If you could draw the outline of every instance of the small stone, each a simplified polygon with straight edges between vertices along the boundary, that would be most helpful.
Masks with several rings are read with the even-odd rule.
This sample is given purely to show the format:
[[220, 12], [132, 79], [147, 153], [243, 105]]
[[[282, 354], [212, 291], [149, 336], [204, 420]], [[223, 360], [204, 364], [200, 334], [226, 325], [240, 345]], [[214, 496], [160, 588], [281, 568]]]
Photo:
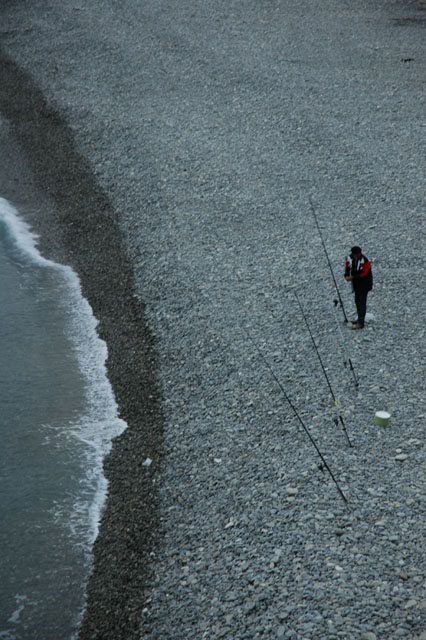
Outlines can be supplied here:
[[287, 495], [290, 496], [296, 496], [299, 492], [299, 490], [298, 489], [294, 487], [288, 486], [287, 488], [286, 486]]
[[399, 575], [400, 579], [404, 580], [405, 581], [409, 579], [409, 574], [404, 570], [402, 570]]
[[151, 466], [152, 462], [153, 462], [151, 458], [147, 457], [143, 463], [142, 462], [142, 466], [147, 467]]
[[417, 605], [417, 600], [413, 598], [409, 600], [405, 603], [404, 608], [407, 609], [411, 608]]
[[405, 461], [408, 457], [408, 455], [406, 454], [397, 454], [394, 459], [397, 461]]
[[278, 549], [274, 549], [274, 554], [271, 560], [272, 563], [278, 563], [278, 562], [280, 559], [282, 554], [282, 550], [277, 548]]
[[371, 632], [364, 632], [361, 636], [361, 640], [377, 640], [377, 637], [375, 633]]
[[255, 611], [257, 605], [255, 601], [250, 601], [246, 603], [244, 607], [244, 613], [247, 615], [254, 611]]

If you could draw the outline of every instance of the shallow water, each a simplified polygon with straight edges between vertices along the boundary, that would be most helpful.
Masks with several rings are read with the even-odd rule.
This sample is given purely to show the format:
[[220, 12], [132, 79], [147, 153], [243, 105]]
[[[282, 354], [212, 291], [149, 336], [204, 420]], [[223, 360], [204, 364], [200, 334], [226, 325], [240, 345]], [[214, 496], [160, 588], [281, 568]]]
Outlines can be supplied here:
[[102, 459], [110, 447], [112, 437], [120, 433], [125, 425], [117, 416], [117, 407], [105, 372], [106, 346], [96, 335], [96, 321], [87, 302], [82, 298], [78, 279], [72, 270], [44, 259], [37, 251], [35, 238], [10, 205], [0, 198], [0, 432], [1, 436], [0, 465], [0, 638], [22, 640], [71, 638], [78, 626], [84, 602], [84, 587], [90, 570], [91, 546], [96, 536], [99, 514], [106, 492], [106, 482], [101, 472]]

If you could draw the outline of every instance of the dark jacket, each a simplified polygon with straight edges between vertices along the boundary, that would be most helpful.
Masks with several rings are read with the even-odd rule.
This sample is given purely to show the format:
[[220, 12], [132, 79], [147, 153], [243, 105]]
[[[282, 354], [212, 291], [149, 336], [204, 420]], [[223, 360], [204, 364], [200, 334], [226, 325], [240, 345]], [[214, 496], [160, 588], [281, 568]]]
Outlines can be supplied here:
[[354, 290], [359, 290], [370, 291], [373, 286], [373, 278], [370, 260], [365, 255], [361, 254], [361, 256], [357, 258], [347, 257], [345, 265], [345, 276], [352, 276], [353, 278], [352, 282]]

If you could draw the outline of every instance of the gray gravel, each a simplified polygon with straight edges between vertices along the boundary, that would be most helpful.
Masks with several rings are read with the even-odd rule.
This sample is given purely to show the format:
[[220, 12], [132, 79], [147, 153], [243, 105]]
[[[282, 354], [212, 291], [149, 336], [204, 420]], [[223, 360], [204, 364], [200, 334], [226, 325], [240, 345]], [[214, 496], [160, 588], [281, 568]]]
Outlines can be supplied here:
[[[143, 304], [156, 347], [156, 374], [160, 385], [165, 422], [163, 448], [145, 452], [154, 462], [138, 469], [139, 474], [159, 473], [155, 548], [149, 565], [138, 565], [138, 548], [119, 561], [122, 574], [135, 564], [148, 576], [141, 590], [122, 586], [117, 598], [124, 606], [110, 610], [99, 594], [91, 599], [83, 631], [86, 638], [213, 639], [259, 638], [388, 640], [426, 637], [426, 561], [423, 537], [426, 501], [424, 292], [425, 68], [424, 3], [371, 0], [358, 3], [326, 0], [319, 4], [296, 0], [195, 2], [108, 0], [65, 4], [57, 2], [6, 3], [0, 8], [3, 49], [31, 78], [70, 127], [78, 153], [85, 159], [113, 208], [133, 266], [137, 297]], [[309, 209], [308, 194], [312, 194], [337, 275], [349, 246], [359, 243], [374, 260], [375, 288], [368, 304], [376, 319], [362, 332], [344, 333], [362, 386], [354, 391], [330, 305], [334, 296], [327, 266]], [[291, 290], [296, 285], [314, 331], [354, 445], [351, 449], [335, 424], [328, 391]], [[309, 426], [349, 501], [346, 507], [266, 366], [254, 345], [269, 362]], [[108, 565], [114, 565], [111, 545], [98, 544], [94, 564], [105, 568], [88, 587], [96, 594], [96, 581], [108, 581]], [[388, 429], [372, 425], [377, 409], [393, 414]], [[130, 629], [125, 602], [136, 602], [137, 624]], [[352, 294], [342, 281], [342, 291], [347, 308], [353, 310]], [[142, 527], [141, 512], [135, 504], [131, 518]], [[108, 528], [120, 518], [107, 510]], [[125, 482], [117, 492], [125, 501]]]

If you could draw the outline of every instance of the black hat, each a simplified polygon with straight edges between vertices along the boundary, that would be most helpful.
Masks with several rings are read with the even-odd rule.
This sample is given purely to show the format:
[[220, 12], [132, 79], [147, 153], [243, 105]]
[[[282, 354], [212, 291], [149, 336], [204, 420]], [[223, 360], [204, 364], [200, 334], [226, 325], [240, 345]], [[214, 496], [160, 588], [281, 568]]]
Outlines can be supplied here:
[[351, 249], [350, 254], [352, 258], [355, 255], [362, 253], [362, 251], [360, 247], [358, 246], [353, 246]]

